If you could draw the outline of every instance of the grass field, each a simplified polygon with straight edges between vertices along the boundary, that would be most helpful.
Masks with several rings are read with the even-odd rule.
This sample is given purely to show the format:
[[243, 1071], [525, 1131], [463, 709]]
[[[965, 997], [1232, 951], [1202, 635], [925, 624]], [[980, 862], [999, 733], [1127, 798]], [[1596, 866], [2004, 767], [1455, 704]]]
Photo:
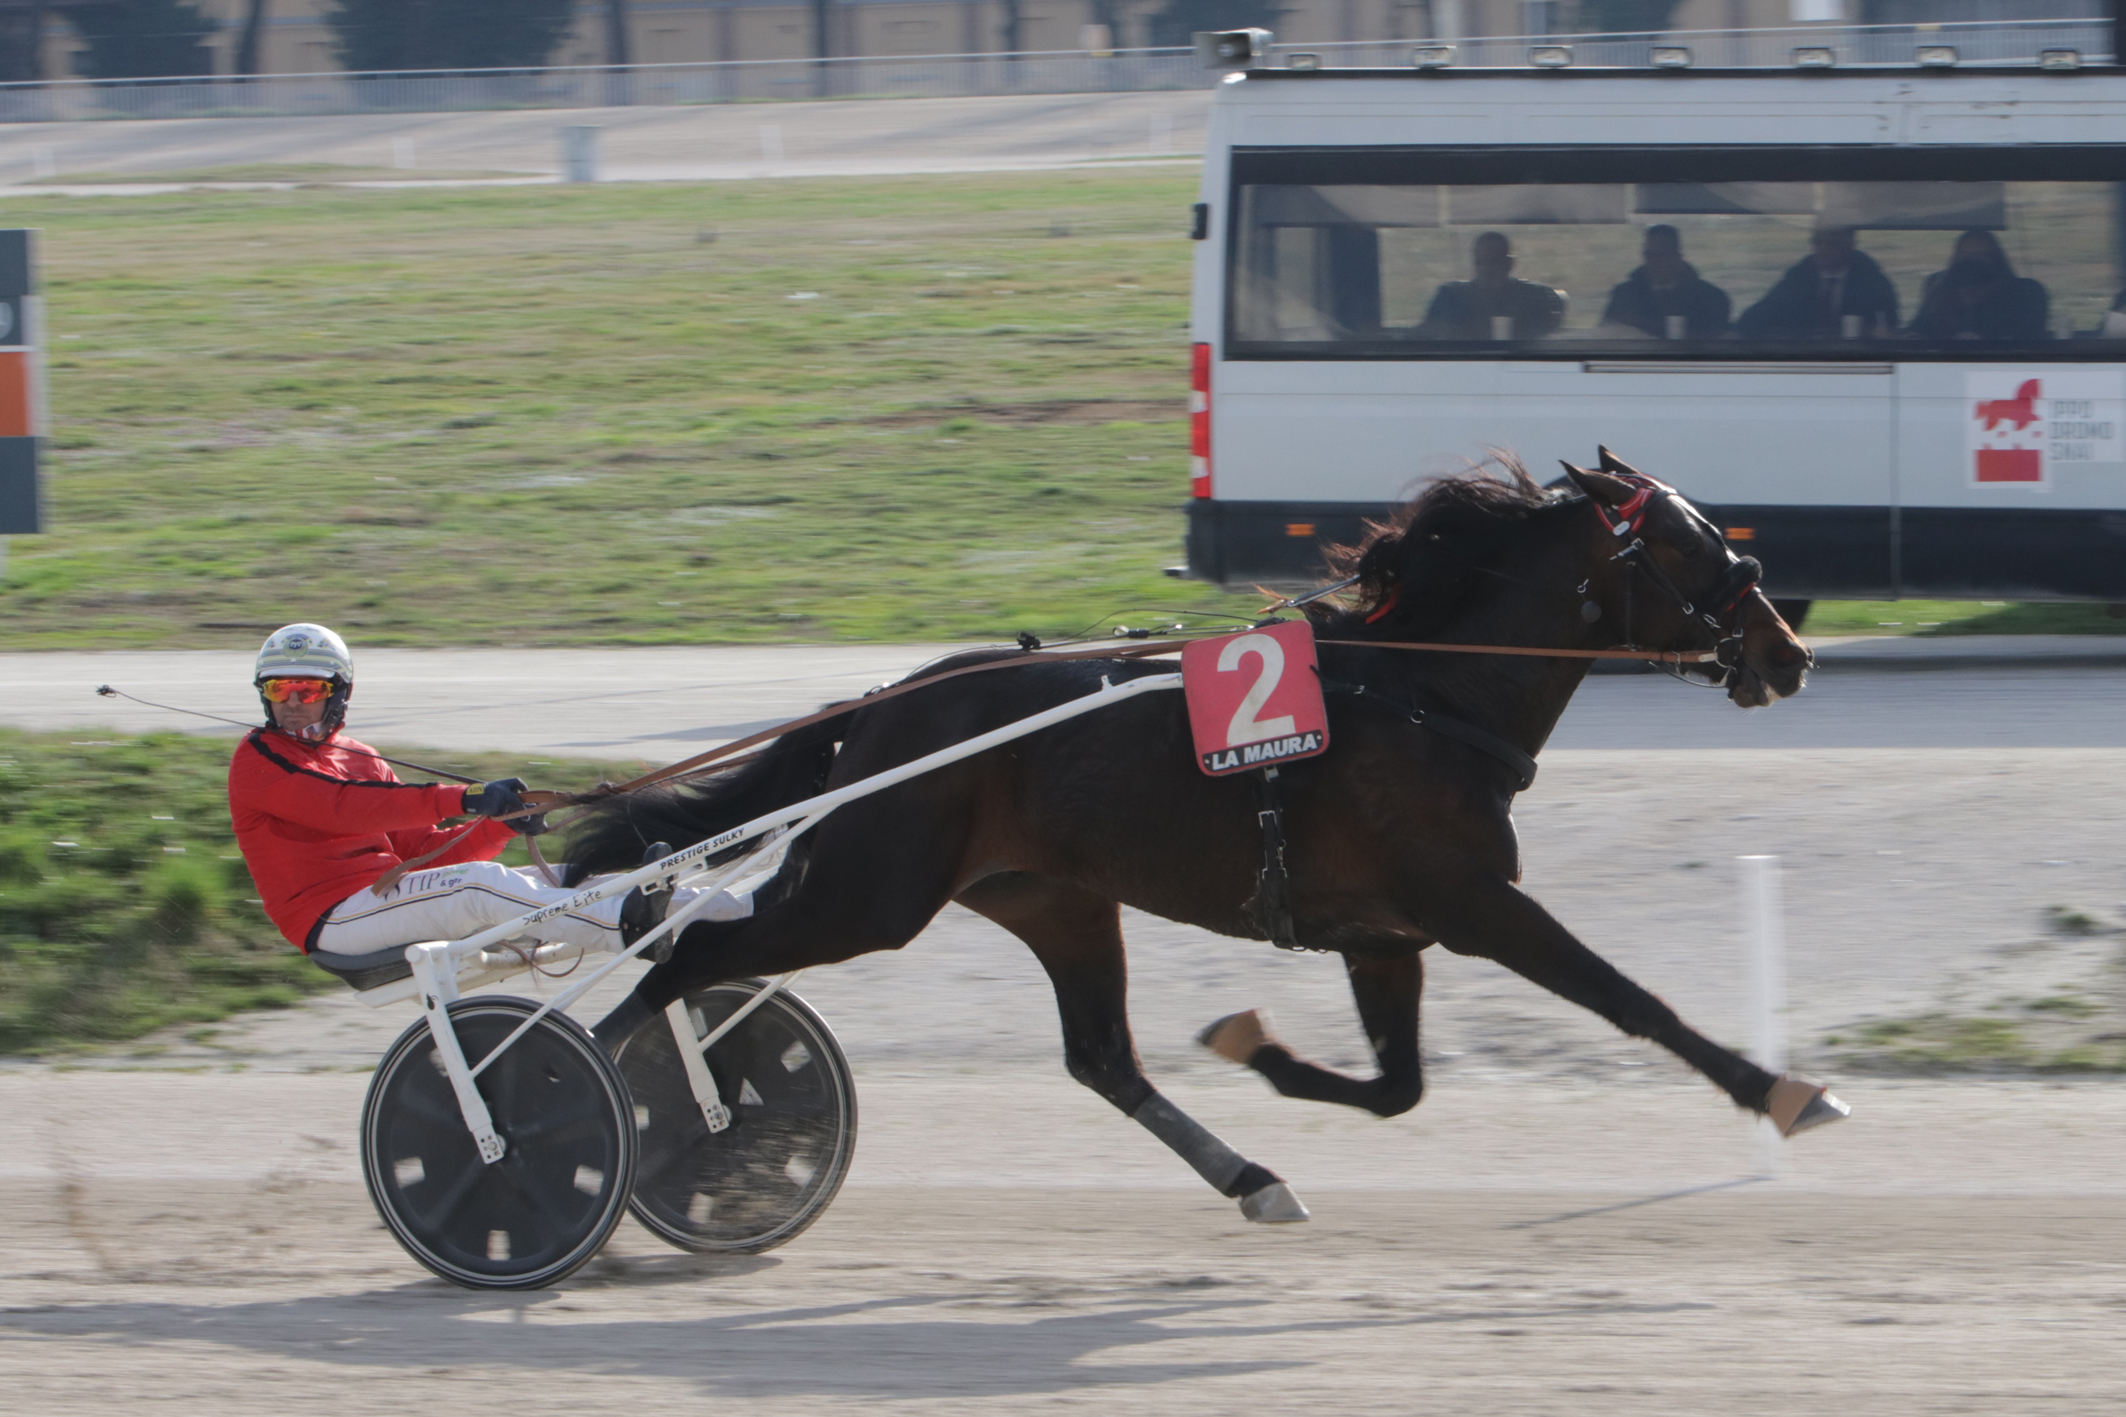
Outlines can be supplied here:
[[[344, 987], [299, 957], [266, 919], [231, 833], [224, 786], [232, 743], [171, 733], [112, 741], [84, 741], [76, 734], [29, 734], [0, 729], [0, 1054], [41, 1052], [89, 1043], [120, 1042], [165, 1025], [208, 1022], [242, 1009], [287, 1006], [308, 993]], [[538, 780], [565, 790], [590, 786], [601, 777], [598, 765], [558, 762], [538, 767]], [[523, 762], [478, 755], [462, 761], [461, 771], [485, 779], [528, 773]], [[528, 859], [519, 843], [501, 859], [519, 865]]]
[[[51, 335], [51, 532], [14, 541], [0, 600], [0, 648], [240, 645], [295, 617], [332, 622], [358, 644], [622, 643], [981, 638], [1072, 630], [1122, 607], [1229, 608], [1249, 601], [1160, 575], [1180, 560], [1185, 470], [1186, 171], [1124, 171], [582, 187], [200, 192], [118, 199], [0, 198], [0, 224], [41, 227]], [[2126, 628], [2095, 607], [1906, 606], [1819, 606], [1812, 633]]]
[[0, 202], [0, 222], [41, 227], [51, 330], [52, 534], [14, 542], [0, 630], [5, 647], [239, 643], [293, 617], [333, 622], [358, 643], [442, 644], [940, 638], [1073, 628], [1123, 605], [1218, 604], [1219, 594], [1160, 575], [1179, 559], [1185, 467], [1186, 174], [1164, 171], [579, 188], [242, 192]]

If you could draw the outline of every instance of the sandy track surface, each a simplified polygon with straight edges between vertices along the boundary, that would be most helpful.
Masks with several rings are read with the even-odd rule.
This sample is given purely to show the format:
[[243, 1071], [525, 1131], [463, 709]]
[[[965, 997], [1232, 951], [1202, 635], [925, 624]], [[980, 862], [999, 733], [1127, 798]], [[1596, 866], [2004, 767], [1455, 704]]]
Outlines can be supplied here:
[[[465, 1412], [993, 1413], [1094, 1408], [1115, 1414], [1288, 1412], [1649, 1414], [1718, 1411], [1803, 1414], [2106, 1413], [2126, 1399], [2116, 1333], [2126, 1298], [2126, 1200], [1930, 1200], [1703, 1194], [1632, 1207], [1591, 1208], [1582, 1194], [1348, 1193], [1310, 1226], [1266, 1232], [1208, 1196], [1118, 1191], [870, 1190], [851, 1192], [799, 1243], [767, 1257], [719, 1261], [674, 1255], [632, 1230], [565, 1289], [524, 1295], [469, 1294], [411, 1275], [355, 1190], [309, 1182], [260, 1191], [202, 1183], [113, 1188], [90, 1183], [63, 1202], [0, 1190], [9, 1243], [0, 1331], [0, 1378], [15, 1412], [401, 1413], [430, 1403]], [[84, 1245], [76, 1233], [128, 1237], [123, 1254]]]

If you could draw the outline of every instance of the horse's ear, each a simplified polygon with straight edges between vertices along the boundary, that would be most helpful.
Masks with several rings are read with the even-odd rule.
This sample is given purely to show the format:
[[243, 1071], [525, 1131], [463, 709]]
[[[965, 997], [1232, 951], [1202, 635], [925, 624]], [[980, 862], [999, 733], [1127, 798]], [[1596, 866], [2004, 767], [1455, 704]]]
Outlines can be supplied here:
[[1598, 451], [1600, 471], [1617, 475], [1634, 477], [1643, 476], [1637, 469], [1619, 459], [1605, 446], [1599, 446]]
[[1635, 494], [1635, 489], [1629, 484], [1607, 473], [1579, 468], [1565, 463], [1566, 474], [1578, 489], [1591, 499], [1608, 506], [1621, 506]]

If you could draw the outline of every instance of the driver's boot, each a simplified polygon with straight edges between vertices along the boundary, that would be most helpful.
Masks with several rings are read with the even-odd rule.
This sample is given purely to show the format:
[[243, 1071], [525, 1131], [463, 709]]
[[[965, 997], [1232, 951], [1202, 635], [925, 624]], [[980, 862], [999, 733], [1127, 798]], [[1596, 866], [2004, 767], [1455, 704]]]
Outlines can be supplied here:
[[[632, 947], [637, 940], [664, 922], [672, 901], [672, 892], [667, 882], [654, 882], [629, 892], [623, 901], [618, 921], [623, 947]], [[674, 942], [673, 935], [667, 934], [646, 952], [655, 964], [663, 964], [670, 958]], [[642, 864], [649, 865], [671, 854], [673, 849], [668, 843], [658, 842], [647, 847]]]

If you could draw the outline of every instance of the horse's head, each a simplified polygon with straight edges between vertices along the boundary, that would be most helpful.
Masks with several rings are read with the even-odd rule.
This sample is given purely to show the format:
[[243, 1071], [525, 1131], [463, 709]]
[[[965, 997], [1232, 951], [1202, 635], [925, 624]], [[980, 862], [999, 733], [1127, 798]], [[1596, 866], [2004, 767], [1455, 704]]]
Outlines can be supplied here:
[[1722, 658], [1686, 670], [1715, 683], [1725, 682], [1733, 703], [1756, 708], [1800, 691], [1813, 657], [1758, 588], [1761, 568], [1754, 558], [1736, 556], [1720, 533], [1681, 494], [1619, 461], [1605, 446], [1598, 471], [1566, 465], [1567, 476], [1585, 494], [1600, 522], [1587, 594], [1617, 642], [1664, 650], [1720, 649]]

